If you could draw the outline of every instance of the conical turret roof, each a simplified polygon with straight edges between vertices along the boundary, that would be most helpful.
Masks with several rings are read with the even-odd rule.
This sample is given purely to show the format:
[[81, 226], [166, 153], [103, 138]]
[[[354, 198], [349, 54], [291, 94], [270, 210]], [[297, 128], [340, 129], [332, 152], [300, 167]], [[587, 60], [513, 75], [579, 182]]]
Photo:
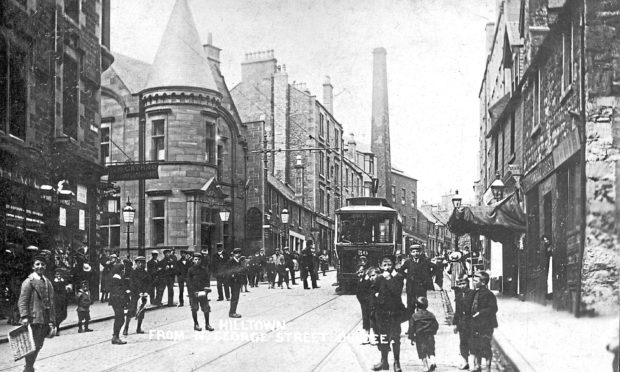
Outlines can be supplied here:
[[162, 87], [183, 86], [201, 88], [217, 91], [217, 87], [215, 82], [200, 40], [187, 0], [176, 0], [175, 4], [159, 46], [145, 89]]

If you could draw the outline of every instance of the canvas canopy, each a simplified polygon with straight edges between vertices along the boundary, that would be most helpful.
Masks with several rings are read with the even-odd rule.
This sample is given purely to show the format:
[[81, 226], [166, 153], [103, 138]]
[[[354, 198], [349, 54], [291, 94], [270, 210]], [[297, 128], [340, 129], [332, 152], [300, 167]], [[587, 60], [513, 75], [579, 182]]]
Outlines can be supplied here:
[[516, 193], [513, 193], [501, 201], [493, 205], [487, 206], [474, 206], [464, 207], [454, 210], [448, 222], [448, 228], [452, 233], [460, 235], [468, 234], [483, 235], [495, 241], [501, 242], [512, 239], [515, 234], [526, 233], [526, 216], [518, 202]]

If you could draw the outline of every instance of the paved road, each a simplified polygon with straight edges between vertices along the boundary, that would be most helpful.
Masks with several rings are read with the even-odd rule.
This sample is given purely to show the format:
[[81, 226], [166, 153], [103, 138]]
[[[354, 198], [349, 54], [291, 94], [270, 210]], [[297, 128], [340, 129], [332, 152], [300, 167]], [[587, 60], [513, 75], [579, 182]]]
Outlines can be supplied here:
[[[147, 313], [143, 327], [148, 333], [136, 336], [134, 323], [124, 346], [110, 344], [112, 321], [93, 324], [94, 332], [87, 334], [78, 334], [76, 329], [66, 330], [61, 337], [47, 340], [36, 365], [38, 371], [184, 371], [367, 371], [378, 361], [379, 353], [375, 346], [361, 345], [362, 337], [360, 309], [354, 295], [335, 296], [333, 285], [336, 273], [330, 273], [319, 282], [321, 289], [305, 290], [299, 285], [290, 289], [269, 289], [264, 286], [242, 294], [238, 311], [244, 317], [240, 319], [228, 319], [228, 302], [212, 301], [211, 323], [217, 330], [213, 332], [194, 332], [189, 308], [164, 308]], [[429, 292], [430, 309], [437, 315], [441, 325], [437, 339], [437, 359], [439, 371], [456, 371], [458, 362], [458, 340], [444, 320], [449, 316], [440, 292]], [[417, 358], [414, 347], [407, 342], [403, 326], [401, 363], [404, 371], [422, 371], [421, 364]], [[12, 362], [8, 344], [1, 344], [0, 349], [0, 371], [20, 371], [24, 362]], [[497, 364], [493, 370], [503, 370]]]

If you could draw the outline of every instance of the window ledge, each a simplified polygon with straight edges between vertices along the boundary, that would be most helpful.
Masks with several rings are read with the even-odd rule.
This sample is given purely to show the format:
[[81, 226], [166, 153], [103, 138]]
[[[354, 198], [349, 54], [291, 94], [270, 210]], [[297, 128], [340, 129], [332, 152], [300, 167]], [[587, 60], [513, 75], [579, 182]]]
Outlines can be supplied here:
[[540, 132], [542, 127], [541, 124], [537, 124], [532, 130], [530, 137], [534, 137]]

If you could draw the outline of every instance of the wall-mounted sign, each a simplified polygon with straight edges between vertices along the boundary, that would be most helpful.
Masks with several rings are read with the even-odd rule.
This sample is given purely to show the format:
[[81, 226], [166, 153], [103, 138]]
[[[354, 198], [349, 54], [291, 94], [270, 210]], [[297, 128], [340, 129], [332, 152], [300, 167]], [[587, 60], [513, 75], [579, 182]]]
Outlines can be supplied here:
[[79, 212], [79, 230], [85, 230], [85, 211], [82, 209], [80, 209]]
[[555, 169], [554, 160], [553, 155], [549, 155], [539, 163], [523, 178], [522, 183], [522, 187], [526, 192], [545, 178]]
[[66, 217], [67, 219], [66, 213], [66, 209], [62, 207], [60, 207], [59, 210], [59, 225], [62, 226], [66, 226]]
[[86, 204], [87, 202], [87, 187], [83, 185], [79, 184], [77, 186], [77, 202], [83, 203]]
[[107, 167], [108, 173], [108, 182], [147, 179], [158, 179], [158, 163], [132, 163], [130, 164], [110, 165]]

